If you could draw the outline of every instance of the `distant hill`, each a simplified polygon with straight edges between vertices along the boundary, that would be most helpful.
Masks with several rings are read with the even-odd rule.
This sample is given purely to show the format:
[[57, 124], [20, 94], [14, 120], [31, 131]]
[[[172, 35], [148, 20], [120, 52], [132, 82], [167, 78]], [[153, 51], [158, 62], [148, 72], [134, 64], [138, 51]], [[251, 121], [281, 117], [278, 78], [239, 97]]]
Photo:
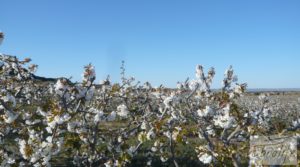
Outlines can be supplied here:
[[253, 93], [262, 92], [300, 92], [300, 88], [257, 88], [255, 89], [247, 89], [247, 92]]

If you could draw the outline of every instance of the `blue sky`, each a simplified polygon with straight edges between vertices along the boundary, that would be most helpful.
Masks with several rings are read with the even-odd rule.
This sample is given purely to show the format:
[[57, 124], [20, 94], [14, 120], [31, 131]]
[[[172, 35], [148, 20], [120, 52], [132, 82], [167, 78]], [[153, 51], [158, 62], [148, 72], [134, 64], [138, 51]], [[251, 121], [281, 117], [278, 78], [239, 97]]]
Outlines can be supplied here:
[[148, 80], [156, 86], [163, 84], [170, 87], [174, 87], [177, 81], [183, 81], [188, 77], [193, 78], [196, 64], [202, 64], [207, 69], [212, 66], [216, 68], [217, 72], [213, 87], [220, 87], [224, 71], [229, 65], [233, 65], [240, 82], [247, 82], [250, 88], [300, 88], [300, 0], [249, 0], [245, 1], [237, 0], [189, 0], [185, 1], [169, 0], [91, 0], [87, 1], [79, 0], [0, 0], [0, 29], [5, 33], [6, 38], [0, 48], [0, 52], [15, 55], [21, 58], [31, 57], [34, 63], [39, 65], [38, 75], [53, 77], [63, 76], [68, 77], [73, 76], [74, 80], [80, 80], [83, 66], [91, 62], [96, 67], [97, 81], [105, 78], [108, 73], [114, 81], [119, 81], [121, 60], [125, 60], [126, 74], [144, 82]]

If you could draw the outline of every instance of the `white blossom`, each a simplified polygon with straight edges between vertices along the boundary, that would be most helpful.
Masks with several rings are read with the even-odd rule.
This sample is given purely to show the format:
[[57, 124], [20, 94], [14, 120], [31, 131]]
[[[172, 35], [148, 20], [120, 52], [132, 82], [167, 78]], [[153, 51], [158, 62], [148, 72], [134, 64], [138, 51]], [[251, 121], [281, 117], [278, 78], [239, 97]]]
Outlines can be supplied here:
[[163, 133], [167, 138], [171, 139], [172, 136], [170, 131], [167, 131]]
[[155, 136], [155, 134], [153, 128], [147, 133], [147, 139], [150, 140], [154, 138]]
[[214, 124], [217, 126], [219, 126], [226, 129], [230, 128], [234, 125], [235, 121], [235, 118], [231, 116], [230, 115], [230, 105], [228, 105], [224, 108], [223, 108], [217, 116], [215, 116], [214, 120]]
[[300, 118], [292, 122], [293, 127], [297, 127], [300, 126]]
[[68, 87], [66, 79], [58, 79], [55, 85], [54, 86], [55, 93], [60, 96], [64, 96], [67, 100], [68, 99], [70, 95], [67, 93], [67, 91], [69, 87]]
[[83, 74], [83, 82], [87, 85], [85, 86], [90, 86], [95, 79], [96, 77], [95, 69], [94, 66], [93, 66], [90, 64], [84, 67], [85, 69], [84, 73]]
[[5, 122], [9, 124], [13, 122], [18, 118], [19, 114], [15, 113], [11, 111], [6, 111], [5, 113], [5, 117], [4, 118]]
[[19, 140], [19, 148], [20, 152], [22, 155], [24, 159], [28, 159], [29, 158], [27, 154], [26, 153], [27, 145], [25, 140]]
[[243, 93], [243, 89], [242, 85], [237, 85], [236, 87], [235, 85], [234, 92], [238, 94], [242, 94]]
[[161, 156], [160, 159], [163, 163], [164, 162], [168, 161], [168, 157], [166, 156]]
[[62, 79], [58, 79], [55, 85], [54, 85], [56, 93], [57, 92], [64, 91], [68, 88], [67, 87]]
[[145, 121], [143, 121], [141, 125], [141, 129], [144, 130], [148, 129], [147, 128], [147, 125]]
[[210, 155], [206, 153], [202, 154], [201, 154], [198, 156], [200, 161], [205, 164], [210, 164], [212, 161], [213, 157]]
[[105, 167], [113, 167], [113, 162], [111, 160], [107, 161], [105, 164], [104, 162]]
[[213, 127], [212, 126], [211, 124], [210, 127], [209, 125], [206, 129], [206, 132], [210, 135], [215, 136], [215, 131]]
[[205, 117], [212, 113], [213, 113], [213, 109], [209, 106], [206, 106], [205, 109], [201, 109], [203, 110], [199, 109], [197, 112], [199, 117]]
[[214, 119], [214, 124], [217, 126], [219, 126], [226, 129], [231, 128], [235, 122], [235, 121], [234, 117], [232, 117], [228, 114], [230, 113], [225, 113], [224, 115], [220, 115]]
[[196, 78], [201, 80], [205, 79], [203, 77], [203, 67], [201, 65], [197, 65], [196, 68]]
[[117, 114], [121, 117], [127, 118], [126, 117], [128, 116], [129, 112], [126, 105], [122, 104], [123, 105], [119, 105], [117, 108]]
[[165, 98], [165, 100], [163, 102], [166, 107], [167, 108], [171, 108], [173, 104], [174, 105], [177, 101], [177, 98], [173, 92], [169, 97]]

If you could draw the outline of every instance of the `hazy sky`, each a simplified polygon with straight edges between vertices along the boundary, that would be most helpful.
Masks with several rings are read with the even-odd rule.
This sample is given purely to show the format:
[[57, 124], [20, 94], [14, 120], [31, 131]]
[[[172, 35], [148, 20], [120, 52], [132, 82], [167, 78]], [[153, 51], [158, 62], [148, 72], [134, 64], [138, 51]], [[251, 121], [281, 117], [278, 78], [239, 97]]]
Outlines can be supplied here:
[[250, 88], [300, 88], [300, 0], [193, 0], [96, 0], [0, 0], [0, 30], [4, 32], [6, 38], [0, 48], [0, 52], [21, 57], [31, 57], [34, 63], [39, 65], [38, 74], [51, 77], [65, 76], [66, 77], [73, 76], [74, 80], [80, 80], [83, 66], [91, 62], [95, 65], [97, 74], [97, 81], [105, 78], [109, 73], [114, 81], [119, 81], [120, 66], [123, 59], [126, 63], [127, 75], [132, 76], [143, 82], [147, 80], [157, 86], [161, 83], [173, 88], [177, 81], [183, 81], [188, 77], [194, 77], [195, 65], [202, 64], [207, 69], [214, 65], [217, 73], [213, 87], [220, 87], [224, 71], [229, 65], [233, 65], [240, 82], [247, 82]]

